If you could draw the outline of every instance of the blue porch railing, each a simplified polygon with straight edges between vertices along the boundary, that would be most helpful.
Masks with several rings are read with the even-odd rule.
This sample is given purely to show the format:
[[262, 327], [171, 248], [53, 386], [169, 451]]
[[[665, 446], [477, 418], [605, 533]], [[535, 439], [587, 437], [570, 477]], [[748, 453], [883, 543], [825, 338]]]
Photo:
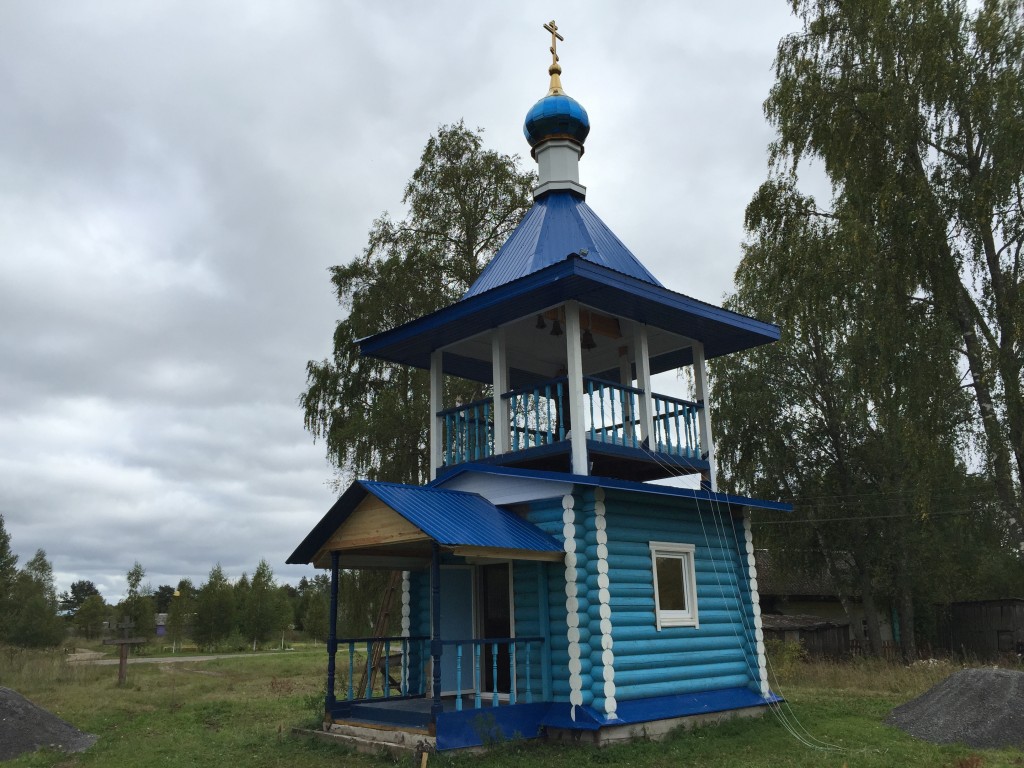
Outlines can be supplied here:
[[[568, 406], [569, 390], [567, 378], [562, 377], [503, 393], [502, 398], [507, 402], [509, 423], [509, 451], [514, 452], [551, 445], [569, 439], [571, 428]], [[592, 377], [583, 377], [584, 400], [583, 427], [589, 440], [605, 444], [636, 448], [642, 445], [640, 411], [644, 390]], [[442, 424], [443, 464], [449, 466], [484, 459], [494, 455], [494, 423], [493, 402], [487, 399], [447, 409], [437, 414]], [[701, 404], [664, 395], [651, 394], [653, 435], [647, 444], [655, 452], [692, 459], [700, 458], [698, 414]]]
[[654, 441], [658, 452], [694, 459], [700, 457], [700, 442], [698, 420], [698, 412], [703, 408], [703, 404], [662, 395], [652, 394], [652, 410]]
[[510, 426], [510, 450], [514, 451], [551, 444], [565, 439], [569, 430], [568, 417], [568, 380], [563, 377], [540, 383], [535, 386], [513, 390], [501, 395], [508, 403]]
[[[472, 685], [471, 697], [474, 709], [482, 709], [486, 700], [492, 708], [500, 705], [500, 695], [507, 695], [510, 706], [518, 703], [521, 689], [524, 703], [534, 703], [533, 679], [535, 672], [534, 664], [540, 662], [542, 645], [544, 641], [542, 637], [519, 637], [452, 640], [443, 641], [442, 646], [455, 648], [456, 711], [463, 711], [464, 676]], [[508, 685], [505, 691], [499, 685], [499, 673], [508, 672]], [[491, 684], [489, 691], [485, 683], [490, 670]]]
[[[426, 645], [430, 638], [418, 636], [414, 637], [377, 637], [345, 638], [337, 640], [338, 648], [347, 647], [347, 701], [358, 701], [423, 696], [426, 690], [425, 661], [430, 658]], [[374, 647], [377, 643], [383, 645], [375, 675], [373, 669]], [[357, 690], [356, 677], [365, 670], [365, 689]], [[376, 676], [381, 681], [379, 686], [374, 686], [373, 681]], [[365, 660], [359, 657], [365, 653]]]
[[444, 465], [448, 466], [487, 458], [493, 454], [494, 446], [494, 436], [492, 410], [492, 401], [488, 399], [473, 402], [441, 411], [437, 415], [443, 422]]

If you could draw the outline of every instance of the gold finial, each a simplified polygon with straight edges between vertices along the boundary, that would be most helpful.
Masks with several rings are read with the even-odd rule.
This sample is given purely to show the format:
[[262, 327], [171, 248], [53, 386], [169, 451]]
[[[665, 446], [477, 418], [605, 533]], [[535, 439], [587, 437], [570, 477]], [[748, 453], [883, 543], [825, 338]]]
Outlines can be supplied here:
[[552, 63], [549, 68], [549, 74], [551, 78], [548, 95], [564, 95], [564, 91], [561, 86], [560, 79], [561, 69], [557, 52], [557, 41], [564, 41], [564, 37], [558, 33], [557, 23], [553, 20], [543, 25], [543, 28], [551, 34], [551, 42], [550, 51], [552, 55]]

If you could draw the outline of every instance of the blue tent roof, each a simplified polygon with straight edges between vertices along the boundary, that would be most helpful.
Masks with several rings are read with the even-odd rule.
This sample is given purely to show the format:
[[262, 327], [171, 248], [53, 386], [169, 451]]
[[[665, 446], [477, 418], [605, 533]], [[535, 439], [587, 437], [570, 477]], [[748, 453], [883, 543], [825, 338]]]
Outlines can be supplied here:
[[286, 561], [290, 564], [310, 563], [323, 545], [368, 495], [373, 495], [442, 546], [463, 546], [496, 548], [525, 551], [562, 553], [562, 545], [543, 531], [508, 511], [495, 506], [477, 494], [426, 487], [360, 480], [353, 483], [307, 536]]
[[657, 286], [662, 285], [640, 262], [580, 197], [570, 191], [553, 191], [538, 199], [513, 233], [462, 298], [469, 298], [520, 278], [563, 260], [570, 254], [579, 254], [591, 262]]

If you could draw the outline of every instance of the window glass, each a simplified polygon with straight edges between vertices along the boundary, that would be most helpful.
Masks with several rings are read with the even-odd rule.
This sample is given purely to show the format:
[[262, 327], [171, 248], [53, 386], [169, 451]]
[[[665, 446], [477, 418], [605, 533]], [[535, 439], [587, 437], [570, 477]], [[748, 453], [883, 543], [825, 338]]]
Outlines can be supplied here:
[[656, 558], [657, 564], [657, 577], [659, 593], [659, 602], [661, 610], [687, 611], [687, 604], [683, 576], [683, 560], [678, 557], [666, 557], [660, 556]]
[[699, 627], [694, 557], [695, 545], [677, 542], [649, 542], [652, 561], [652, 577], [654, 592], [656, 628], [660, 630], [665, 627]]

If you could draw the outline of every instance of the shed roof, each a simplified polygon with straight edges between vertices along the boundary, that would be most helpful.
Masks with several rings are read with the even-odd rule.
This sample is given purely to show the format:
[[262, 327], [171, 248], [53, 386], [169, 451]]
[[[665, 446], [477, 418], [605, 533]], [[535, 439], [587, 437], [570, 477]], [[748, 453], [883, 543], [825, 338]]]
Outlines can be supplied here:
[[317, 524], [287, 560], [288, 564], [303, 564], [312, 562], [317, 553], [334, 533], [368, 495], [374, 496], [443, 547], [472, 547], [560, 554], [563, 548], [559, 542], [538, 528], [508, 511], [495, 506], [477, 494], [436, 488], [359, 480], [352, 484]]

